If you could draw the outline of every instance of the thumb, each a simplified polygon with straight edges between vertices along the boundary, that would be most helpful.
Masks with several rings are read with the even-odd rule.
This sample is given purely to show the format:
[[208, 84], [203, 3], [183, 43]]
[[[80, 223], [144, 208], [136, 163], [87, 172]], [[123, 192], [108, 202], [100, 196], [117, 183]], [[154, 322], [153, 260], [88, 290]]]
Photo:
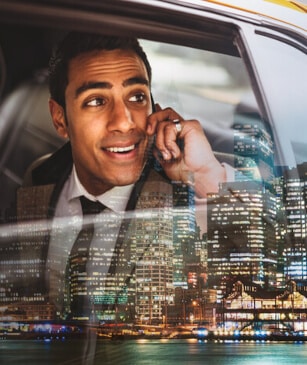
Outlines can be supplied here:
[[148, 135], [151, 135], [155, 133], [155, 125], [153, 125], [154, 120], [152, 120], [151, 116], [158, 112], [162, 111], [162, 110], [161, 106], [157, 103], [153, 106], [155, 107], [153, 113], [149, 116], [148, 120], [147, 127], [146, 131]]
[[156, 103], [155, 106], [155, 111], [158, 111], [156, 112], [161, 111], [162, 111], [162, 109], [159, 103]]

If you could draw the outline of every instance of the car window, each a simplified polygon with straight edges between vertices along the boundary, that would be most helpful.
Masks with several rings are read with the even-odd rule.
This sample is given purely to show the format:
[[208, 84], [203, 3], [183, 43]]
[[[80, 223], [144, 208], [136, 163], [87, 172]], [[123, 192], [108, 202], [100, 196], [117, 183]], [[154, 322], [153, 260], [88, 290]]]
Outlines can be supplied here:
[[[89, 125], [78, 150], [55, 132], [48, 106], [49, 97], [47, 63], [34, 68], [5, 94], [0, 104], [0, 190], [0, 335], [7, 339], [35, 339], [33, 354], [44, 354], [36, 343], [57, 343], [44, 358], [55, 364], [60, 361], [70, 363], [72, 351], [77, 364], [88, 354], [98, 362], [104, 359], [121, 363], [139, 361], [143, 355], [125, 345], [121, 354], [110, 340], [132, 339], [139, 342], [173, 338], [206, 341], [237, 341], [237, 333], [246, 341], [274, 340], [279, 336], [294, 336], [305, 329], [306, 287], [306, 164], [303, 107], [295, 108], [295, 98], [286, 87], [294, 88], [297, 65], [303, 65], [299, 51], [284, 44], [275, 47], [273, 40], [259, 36], [260, 54], [253, 53], [254, 42], [248, 55], [240, 49], [235, 57], [221, 47], [214, 50], [189, 47], [157, 40], [139, 39], [152, 67], [152, 96], [158, 112], [169, 107], [176, 116], [162, 121], [165, 130], [170, 132], [181, 154], [166, 163], [157, 143], [158, 133], [149, 138], [154, 148], [144, 148], [149, 157], [143, 160], [139, 176], [133, 182], [108, 185], [105, 194], [90, 193], [85, 186], [89, 180], [97, 182], [97, 176], [82, 180], [78, 164], [72, 165], [72, 158], [94, 144], [86, 139], [93, 127]], [[143, 144], [143, 131], [122, 142], [105, 143], [98, 125], [96, 145], [106, 156], [113, 156], [112, 165], [105, 160], [105, 170], [110, 169], [111, 177], [119, 158], [130, 156]], [[76, 120], [86, 108], [101, 114], [111, 88], [109, 83], [103, 83], [103, 91], [91, 80], [79, 87], [79, 92], [90, 85], [96, 93], [83, 103]], [[138, 76], [136, 94], [129, 94], [129, 105], [134, 104], [133, 113], [143, 107], [148, 83]], [[221, 179], [213, 186], [208, 178], [206, 194], [200, 189], [198, 177], [213, 163], [213, 175]], [[287, 113], [292, 123], [284, 124], [285, 117], [279, 118], [280, 92], [289, 102]], [[187, 149], [197, 147], [202, 146], [185, 165], [180, 164]], [[62, 130], [74, 127], [59, 122], [70, 118], [60, 107], [57, 112], [65, 119], [56, 119]], [[202, 160], [210, 162], [197, 170], [190, 174], [190, 165]], [[126, 182], [127, 164], [122, 160], [120, 180]], [[185, 168], [173, 174], [169, 166], [177, 163]], [[294, 165], [288, 164], [287, 153], [297, 155]], [[82, 162], [82, 172], [86, 173], [93, 163], [90, 159], [87, 165]], [[187, 129], [194, 136], [192, 141], [182, 137]], [[267, 58], [274, 60], [275, 70], [271, 71]], [[100, 202], [94, 206], [89, 201], [94, 198]], [[277, 62], [283, 52], [285, 61]], [[284, 147], [291, 146], [291, 153]]]
[[[149, 57], [153, 71], [153, 78], [152, 91], [154, 102], [159, 103], [161, 107], [169, 106], [175, 108], [187, 119], [198, 119], [203, 127], [214, 151], [228, 153], [232, 156], [234, 151], [234, 140], [233, 127], [236, 119], [241, 112], [257, 112], [258, 107], [253, 94], [248, 76], [242, 60], [237, 57], [175, 45], [147, 41], [143, 40], [142, 44]], [[26, 81], [4, 99], [1, 108], [3, 119], [2, 125], [3, 133], [5, 148], [2, 159], [3, 171], [1, 175], [2, 185], [6, 187], [7, 194], [2, 203], [3, 208], [8, 207], [13, 199], [17, 186], [22, 183], [26, 170], [34, 160], [43, 155], [50, 153], [63, 144], [64, 140], [58, 137], [52, 124], [48, 108], [48, 101], [49, 95], [46, 69], [37, 69], [33, 78]], [[20, 157], [20, 151], [13, 147], [17, 143], [24, 152]], [[10, 129], [14, 122], [14, 134]], [[21, 106], [16, 110], [16, 104]]]
[[233, 153], [233, 129], [234, 121], [238, 108], [257, 111], [257, 104], [253, 95], [249, 78], [242, 59], [238, 57], [185, 47], [166, 44], [157, 44], [147, 41], [143, 41], [144, 47], [152, 61], [153, 75], [153, 95], [156, 102], [176, 108], [188, 119], [198, 119], [201, 123], [216, 151]]
[[[272, 117], [276, 126], [275, 129], [280, 145], [280, 155], [276, 157], [276, 164], [293, 167], [297, 165], [306, 162], [306, 143], [305, 132], [305, 124], [306, 106], [302, 97], [306, 91], [306, 77], [305, 66], [306, 50], [294, 42], [289, 43], [287, 39], [273, 37], [267, 34], [261, 34], [255, 38], [255, 45], [260, 43], [269, 50], [265, 56], [262, 52], [255, 52], [255, 56], [257, 60], [257, 65], [261, 74], [261, 83], [263, 84]], [[267, 61], [267, 56], [274, 66], [274, 72]], [[291, 121], [295, 121], [296, 126], [294, 129]], [[294, 81], [298, 79], [302, 80], [298, 84]], [[285, 56], [280, 57], [281, 53]]]

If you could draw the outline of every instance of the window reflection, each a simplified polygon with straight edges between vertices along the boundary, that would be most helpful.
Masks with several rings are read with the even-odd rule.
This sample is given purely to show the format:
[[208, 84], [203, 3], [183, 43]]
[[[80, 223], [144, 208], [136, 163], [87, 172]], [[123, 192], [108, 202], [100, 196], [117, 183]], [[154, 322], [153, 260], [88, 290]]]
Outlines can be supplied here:
[[[104, 213], [95, 221], [97, 243], [103, 237], [103, 244], [90, 246], [87, 273], [81, 278], [86, 284], [81, 290], [77, 280], [67, 268], [67, 258], [75, 236], [81, 225], [79, 219], [50, 221], [47, 217], [46, 196], [36, 192], [39, 209], [32, 210], [32, 195], [23, 195], [17, 208], [18, 224], [8, 205], [2, 208], [0, 259], [0, 319], [5, 322], [70, 321], [70, 332], [76, 336], [83, 335], [77, 324], [89, 321], [96, 323], [100, 334], [113, 332], [112, 324], [152, 325], [171, 326], [202, 324], [214, 329], [226, 324], [231, 328], [243, 327], [260, 322], [265, 326], [268, 312], [260, 312], [267, 307], [278, 309], [274, 316], [294, 329], [305, 329], [299, 321], [305, 319], [307, 283], [306, 228], [307, 165], [305, 161], [296, 167], [275, 166], [275, 141], [268, 125], [261, 117], [252, 96], [252, 109], [242, 104], [243, 97], [252, 92], [241, 60], [203, 51], [191, 51], [184, 67], [191, 68], [190, 60], [194, 58], [198, 68], [191, 79], [185, 80], [183, 71], [179, 80], [161, 78], [155, 86], [155, 96], [159, 102], [171, 99], [185, 113], [203, 120], [205, 130], [220, 159], [233, 164], [235, 175], [234, 180], [220, 185], [218, 192], [210, 193], [206, 202], [198, 202], [191, 187], [175, 184], [167, 185], [160, 181], [149, 182], [138, 199], [135, 211], [121, 216]], [[71, 303], [86, 295], [90, 299], [83, 312], [73, 313]], [[56, 249], [49, 251], [46, 236], [53, 234]], [[156, 51], [157, 67], [166, 60], [165, 55]], [[203, 81], [211, 70], [217, 76], [204, 86]], [[296, 313], [296, 318], [283, 309], [291, 307]], [[176, 60], [176, 48], [172, 48], [171, 61]], [[27, 324], [24, 331], [30, 333], [34, 328]], [[240, 309], [246, 309], [246, 316], [240, 314]], [[203, 208], [206, 204], [205, 213], [197, 215]]]

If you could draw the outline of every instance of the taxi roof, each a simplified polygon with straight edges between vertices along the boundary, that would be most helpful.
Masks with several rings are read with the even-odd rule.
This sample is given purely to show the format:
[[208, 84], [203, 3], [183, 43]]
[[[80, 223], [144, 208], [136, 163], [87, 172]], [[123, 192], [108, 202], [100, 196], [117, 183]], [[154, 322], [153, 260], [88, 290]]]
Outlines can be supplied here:
[[204, 5], [205, 3], [213, 5], [225, 7], [235, 10], [235, 15], [247, 14], [250, 16], [260, 17], [263, 19], [280, 22], [305, 31], [307, 30], [307, 0], [235, 0], [180, 0], [179, 2], [183, 4], [197, 5]]

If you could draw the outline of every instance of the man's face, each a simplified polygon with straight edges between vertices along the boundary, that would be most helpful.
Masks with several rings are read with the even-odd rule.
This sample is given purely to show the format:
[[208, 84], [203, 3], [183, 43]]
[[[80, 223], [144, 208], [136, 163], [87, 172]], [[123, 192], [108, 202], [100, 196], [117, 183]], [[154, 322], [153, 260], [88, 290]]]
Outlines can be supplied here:
[[122, 186], [136, 182], [140, 175], [147, 157], [148, 139], [146, 133], [147, 117], [151, 112], [151, 105], [149, 81], [146, 69], [140, 58], [131, 51], [116, 50], [112, 51], [96, 51], [82, 54], [72, 60], [69, 65], [68, 82], [65, 95], [66, 105], [66, 119], [64, 113], [65, 126], [60, 123], [55, 123], [58, 132], [65, 137], [69, 137], [72, 148], [73, 158], [80, 181], [89, 192], [95, 195], [101, 194], [114, 186]]

